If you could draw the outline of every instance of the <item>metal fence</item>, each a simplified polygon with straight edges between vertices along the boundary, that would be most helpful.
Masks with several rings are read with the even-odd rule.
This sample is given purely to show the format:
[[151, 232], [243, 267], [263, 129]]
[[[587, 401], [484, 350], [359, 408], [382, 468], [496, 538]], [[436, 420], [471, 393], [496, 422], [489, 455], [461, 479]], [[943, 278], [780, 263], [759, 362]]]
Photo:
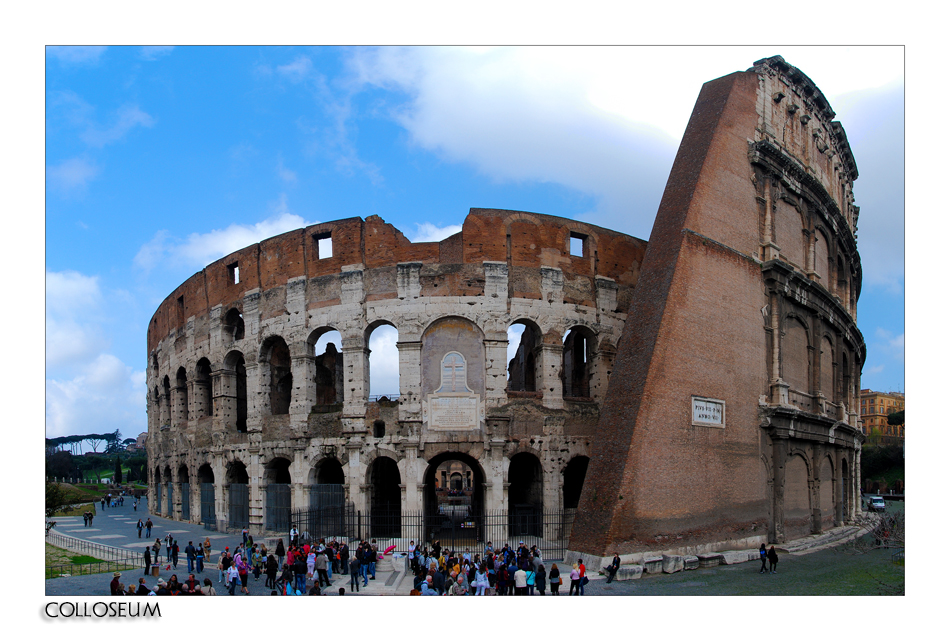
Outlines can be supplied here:
[[46, 542], [54, 546], [79, 553], [115, 561], [127, 561], [138, 562], [141, 554], [124, 548], [118, 548], [63, 535], [52, 531], [46, 535]]
[[215, 499], [215, 487], [213, 483], [201, 483], [201, 500], [200, 507], [201, 521], [206, 529], [216, 529]]
[[166, 484], [167, 489], [166, 506], [165, 514], [169, 517], [173, 517], [173, 483], [169, 481]]
[[397, 551], [406, 551], [410, 541], [430, 545], [437, 540], [444, 549], [482, 551], [489, 541], [497, 549], [506, 543], [513, 545], [523, 542], [529, 546], [536, 545], [541, 551], [543, 557], [550, 559], [562, 559], [566, 553], [576, 510], [548, 511], [537, 509], [525, 509], [489, 511], [479, 513], [441, 512], [406, 512], [376, 508], [368, 513], [357, 511], [351, 503], [344, 506], [329, 508], [314, 508], [290, 511], [290, 526], [298, 529], [304, 541], [335, 538], [347, 542], [375, 539], [380, 550], [395, 544]]
[[184, 522], [190, 520], [190, 483], [186, 482], [181, 482], [181, 518]]
[[249, 485], [241, 483], [231, 483], [229, 486], [228, 499], [228, 527], [240, 529], [243, 528], [249, 524]]
[[76, 564], [53, 564], [45, 566], [45, 579], [75, 576], [141, 569], [141, 562], [138, 563], [130, 561], [97, 561], [99, 562]]
[[265, 520], [266, 529], [276, 531], [289, 531], [290, 526], [291, 488], [290, 484], [272, 484], [266, 485], [265, 497], [266, 501]]

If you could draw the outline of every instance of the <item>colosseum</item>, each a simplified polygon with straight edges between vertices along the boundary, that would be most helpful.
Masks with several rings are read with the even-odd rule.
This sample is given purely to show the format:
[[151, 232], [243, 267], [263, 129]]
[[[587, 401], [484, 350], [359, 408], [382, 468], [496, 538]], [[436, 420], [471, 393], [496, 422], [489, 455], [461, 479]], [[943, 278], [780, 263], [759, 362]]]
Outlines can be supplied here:
[[[440, 242], [413, 243], [376, 215], [322, 223], [262, 241], [210, 264], [170, 293], [151, 319], [148, 332], [148, 405], [149, 509], [167, 517], [273, 535], [293, 525], [312, 535], [481, 541], [533, 537], [550, 555], [635, 558], [660, 550], [690, 552], [784, 540], [847, 522], [857, 510], [861, 433], [856, 403], [865, 351], [855, 312], [861, 280], [852, 185], [858, 174], [844, 131], [821, 92], [804, 74], [777, 56], [704, 85], [683, 139], [648, 243], [608, 229], [540, 213], [472, 208], [460, 232]], [[370, 336], [383, 325], [398, 331], [398, 391], [370, 396]]]

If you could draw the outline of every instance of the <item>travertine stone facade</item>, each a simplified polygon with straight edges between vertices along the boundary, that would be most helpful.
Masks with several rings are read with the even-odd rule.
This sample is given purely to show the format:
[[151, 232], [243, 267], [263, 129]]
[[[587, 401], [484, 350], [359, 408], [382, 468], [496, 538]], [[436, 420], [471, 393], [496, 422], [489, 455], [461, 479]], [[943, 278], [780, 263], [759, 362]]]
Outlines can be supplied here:
[[[383, 501], [406, 510], [422, 510], [436, 482], [435, 470], [447, 460], [460, 460], [474, 471], [475, 494], [485, 509], [502, 509], [525, 501], [548, 510], [563, 508], [565, 469], [586, 459], [646, 243], [626, 235], [571, 220], [524, 212], [472, 209], [459, 233], [441, 242], [413, 243], [377, 216], [340, 220], [289, 232], [233, 253], [194, 275], [168, 296], [153, 316], [148, 334], [150, 508], [172, 517], [236, 525], [246, 518], [253, 531], [268, 530], [268, 486], [287, 486], [292, 508], [308, 507], [323, 485], [342, 485], [346, 500], [364, 511]], [[369, 334], [382, 324], [398, 329], [399, 399], [369, 399]], [[526, 326], [517, 357], [508, 364], [508, 328], [517, 322]], [[337, 330], [342, 344], [314, 353], [320, 335]], [[577, 502], [583, 477], [569, 473], [568, 502]], [[583, 248], [579, 255], [571, 254], [571, 238]], [[507, 369], [516, 372], [509, 390]]]
[[853, 202], [852, 185], [858, 174], [845, 133], [821, 92], [802, 72], [776, 57], [758, 61], [752, 69], [711, 81], [701, 91], [674, 163], [651, 236], [629, 312], [616, 359], [571, 540], [573, 554], [609, 558], [616, 550], [630, 560], [661, 552], [694, 554], [782, 541], [848, 521], [859, 508], [860, 428], [858, 401], [865, 345], [856, 324], [856, 303], [860, 293], [861, 267], [856, 245], [858, 209]]

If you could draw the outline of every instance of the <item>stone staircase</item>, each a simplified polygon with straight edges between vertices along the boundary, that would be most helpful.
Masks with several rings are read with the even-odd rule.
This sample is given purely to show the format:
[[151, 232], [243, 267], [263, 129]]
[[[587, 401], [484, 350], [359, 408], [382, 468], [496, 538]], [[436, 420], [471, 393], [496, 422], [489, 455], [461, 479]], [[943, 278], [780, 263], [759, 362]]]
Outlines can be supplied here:
[[837, 527], [825, 532], [794, 540], [782, 546], [776, 546], [777, 551], [793, 555], [799, 555], [820, 550], [849, 541], [863, 534], [867, 530], [859, 526], [850, 525]]

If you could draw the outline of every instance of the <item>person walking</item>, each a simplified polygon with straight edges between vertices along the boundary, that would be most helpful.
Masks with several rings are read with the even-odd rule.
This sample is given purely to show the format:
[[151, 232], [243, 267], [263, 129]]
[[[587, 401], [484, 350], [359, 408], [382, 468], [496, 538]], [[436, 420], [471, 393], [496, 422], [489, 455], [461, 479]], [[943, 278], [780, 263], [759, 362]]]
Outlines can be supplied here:
[[152, 521], [151, 521], [150, 517], [148, 517], [145, 524], [146, 532], [146, 538], [150, 538], [151, 532], [153, 525]]
[[329, 587], [331, 584], [327, 572], [328, 560], [326, 555], [324, 552], [320, 552], [315, 555], [313, 569], [316, 569], [317, 577], [315, 577], [315, 582], [318, 582], [321, 587], [325, 584]]
[[205, 551], [203, 546], [200, 542], [195, 551], [196, 571], [198, 573], [203, 573], [203, 566], [205, 558]]
[[759, 557], [761, 562], [760, 573], [767, 573], [766, 563], [768, 559], [768, 554], [764, 543], [760, 545], [759, 553]]
[[286, 553], [284, 546], [283, 539], [279, 539], [275, 550], [275, 554], [277, 558], [278, 563], [278, 567], [283, 567], [283, 559]]
[[[617, 572], [621, 564], [621, 561], [618, 553], [615, 552], [613, 559], [611, 563], [607, 568], [607, 584], [611, 583], [614, 579]], [[764, 545], [763, 550], [764, 552]]]
[[206, 538], [202, 545], [204, 549], [205, 555], [204, 555], [206, 560], [211, 560], [211, 546], [210, 537], [206, 537]]
[[228, 591], [229, 595], [233, 595], [238, 583], [240, 576], [237, 567], [234, 565], [230, 565], [227, 571], [227, 579]]
[[768, 552], [769, 568], [770, 574], [774, 574], [778, 572], [777, 571], [778, 556], [773, 545]]
[[144, 530], [144, 524], [142, 520], [143, 519], [139, 519], [137, 525], [138, 538], [142, 538], [143, 528]]
[[584, 594], [584, 589], [586, 584], [589, 580], [586, 576], [586, 567], [583, 562], [583, 560], [579, 560], [578, 564], [579, 578], [579, 583], [580, 595], [583, 596]]

